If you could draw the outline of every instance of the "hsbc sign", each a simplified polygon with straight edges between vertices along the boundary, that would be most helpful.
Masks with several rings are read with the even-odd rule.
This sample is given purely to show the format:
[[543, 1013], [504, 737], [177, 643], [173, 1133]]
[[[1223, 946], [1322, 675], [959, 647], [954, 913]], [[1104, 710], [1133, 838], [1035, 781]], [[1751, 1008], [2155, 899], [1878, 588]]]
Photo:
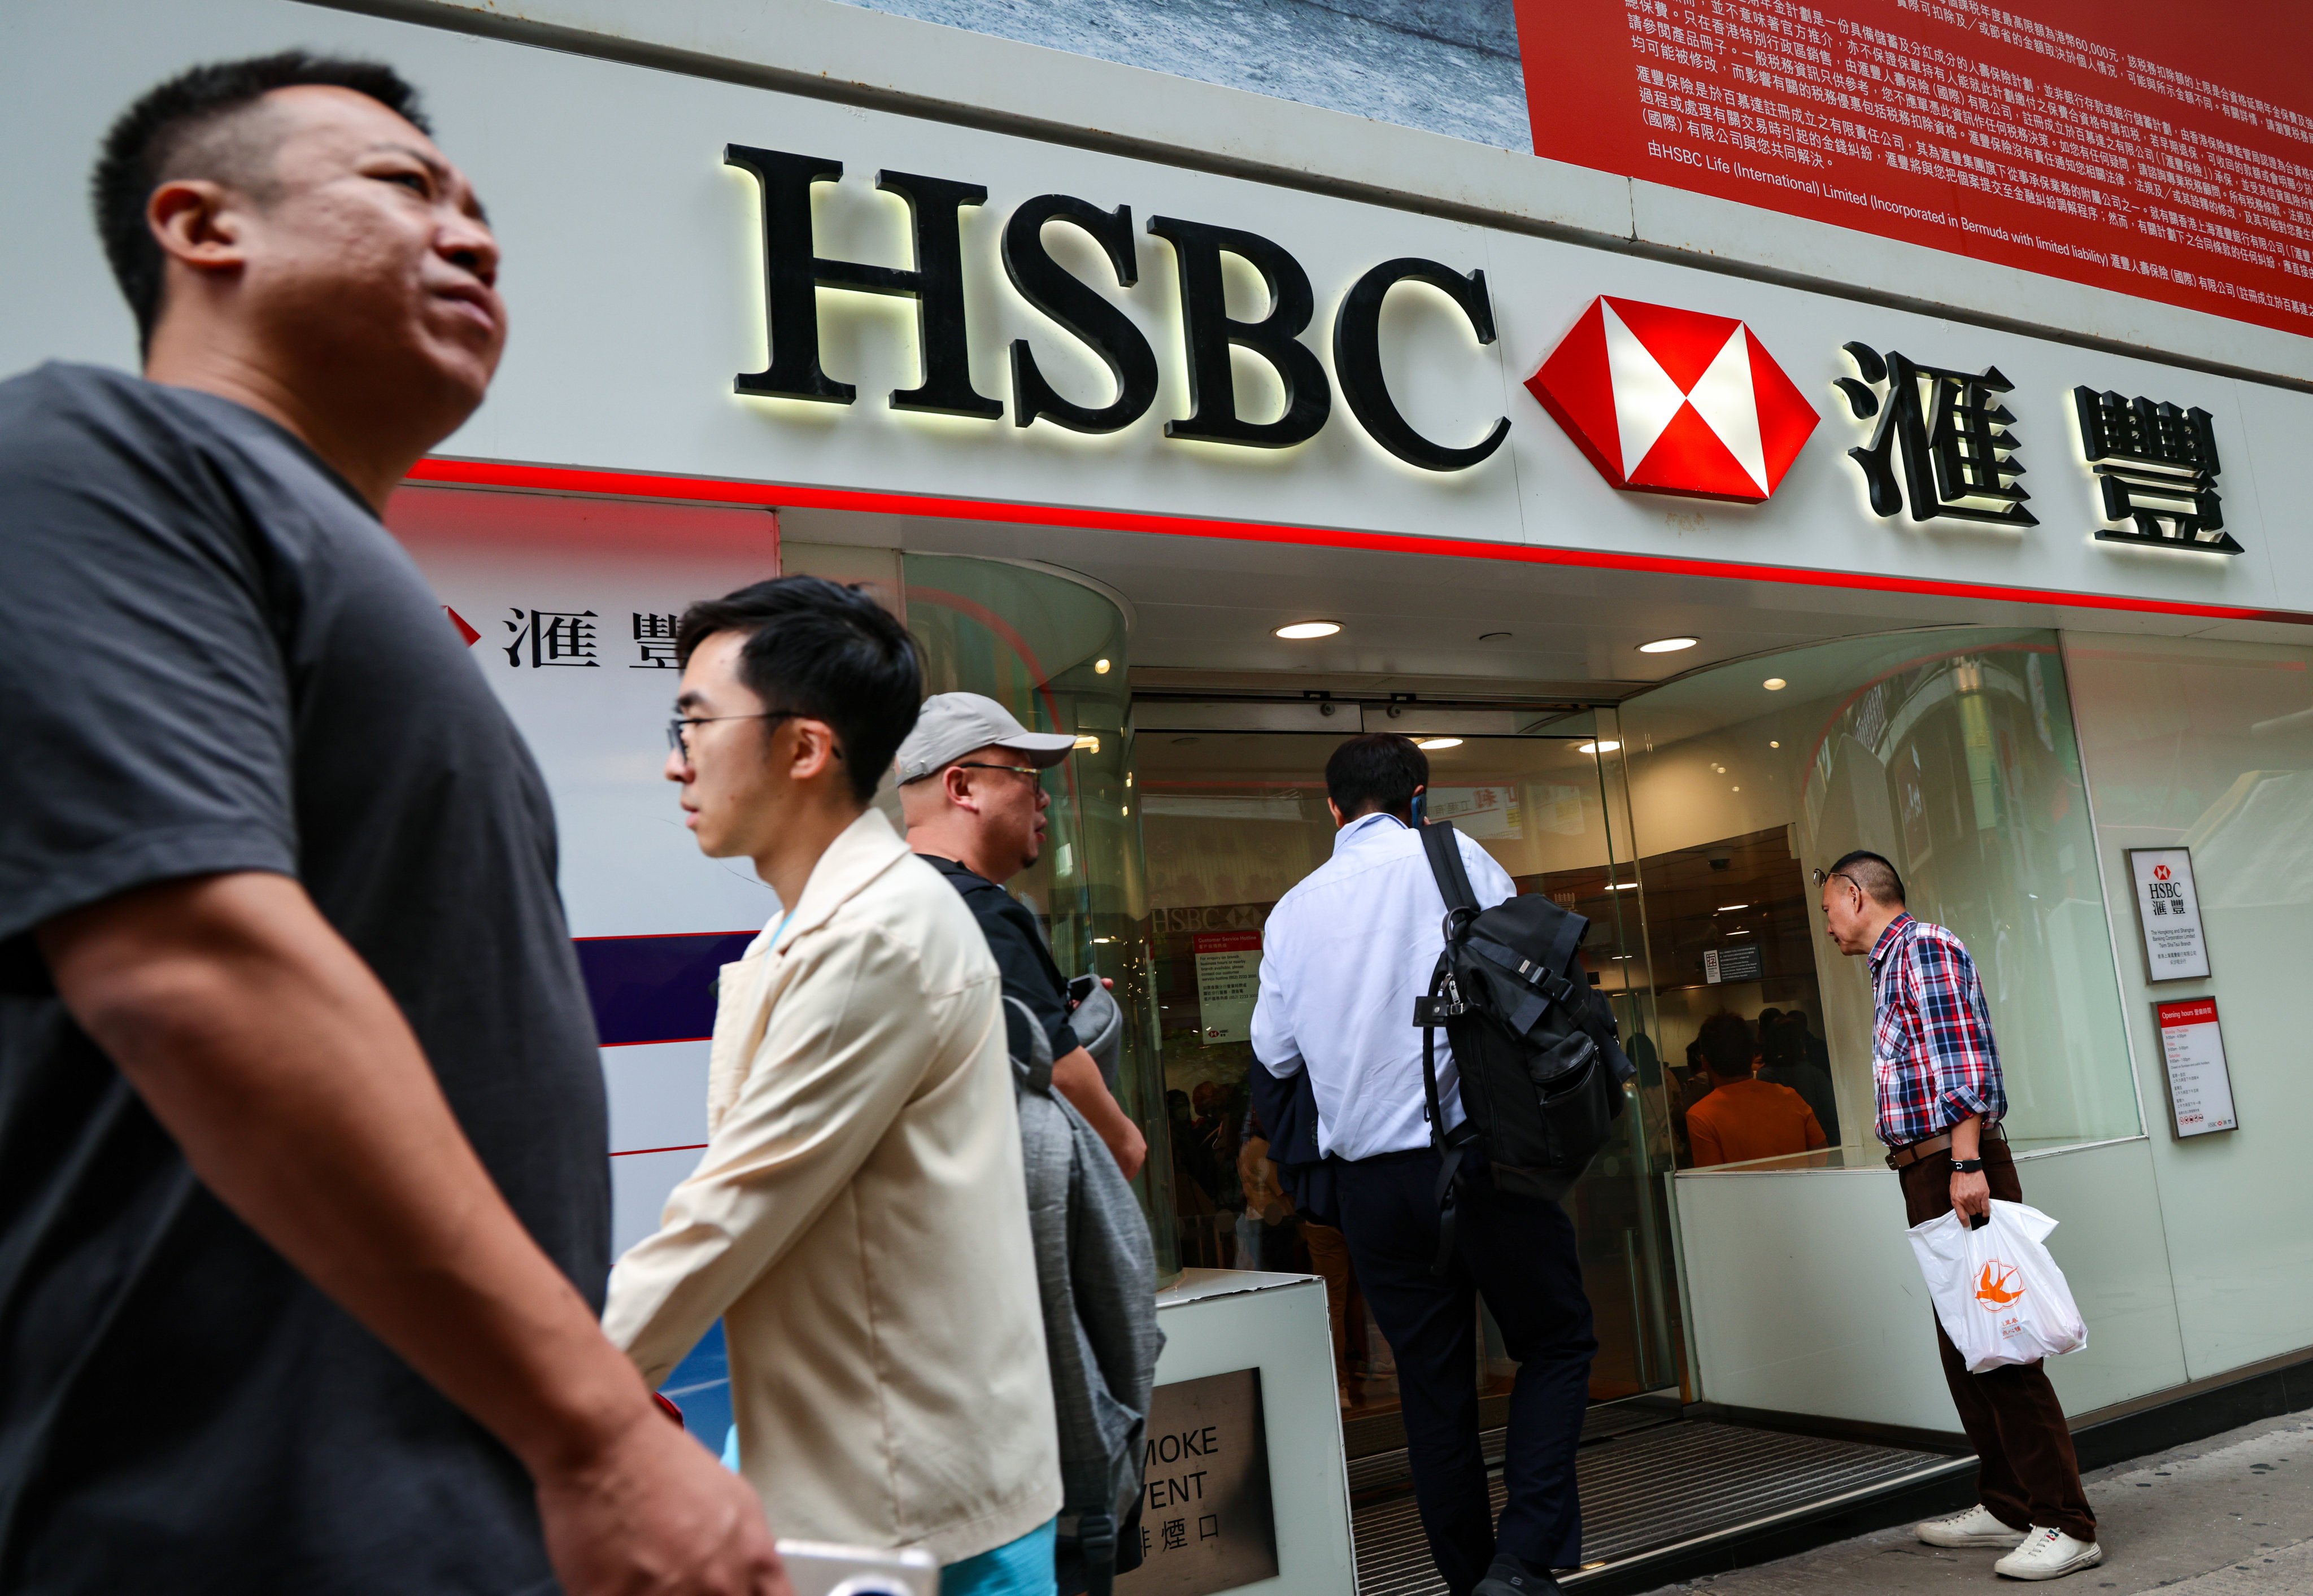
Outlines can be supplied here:
[[[981, 185], [884, 169], [875, 186], [906, 204], [913, 266], [898, 267], [821, 255], [814, 234], [818, 187], [841, 180], [840, 162], [734, 144], [724, 162], [753, 178], [761, 201], [766, 363], [732, 380], [739, 395], [850, 407], [858, 392], [820, 364], [822, 294], [852, 293], [913, 301], [917, 383], [888, 393], [890, 408], [1096, 435], [1134, 429], [1156, 404], [1162, 361], [1148, 331], [1124, 307], [1139, 295], [1138, 235], [1162, 240], [1173, 255], [1178, 306], [1172, 367], [1184, 375], [1188, 412], [1162, 422], [1163, 439], [1272, 452], [1305, 445], [1333, 424], [1337, 399], [1366, 437], [1403, 463], [1442, 477], [1471, 470], [1496, 455], [1515, 425], [1504, 415], [1441, 437], [1410, 420], [1384, 366], [1384, 303], [1406, 284], [1434, 290], [1476, 346], [1496, 343], [1496, 311], [1484, 269], [1402, 254], [1366, 267], [1330, 307], [1319, 305], [1309, 274], [1289, 250], [1262, 233], [1178, 215], [1151, 215], [1136, 228], [1133, 209], [1052, 192], [1019, 202], [1003, 221], [998, 261], [1013, 295], [1105, 368], [1107, 392], [1091, 404], [1056, 387], [1027, 338], [1008, 343], [1008, 399], [975, 378], [963, 216], [989, 199]], [[1752, 329], [1739, 319], [1613, 295], [1593, 299], [1524, 385], [1607, 482], [1618, 489], [1759, 504], [1772, 496], [1824, 418]], [[1869, 436], [1847, 450], [1875, 515], [2035, 526], [2006, 380], [1996, 367], [1960, 370], [1851, 340], [1840, 347], [1853, 373], [1832, 383]], [[2097, 539], [2224, 555], [2242, 552], [2225, 525], [2214, 414], [2150, 396], [2074, 388], [2082, 470], [2102, 498]], [[1247, 358], [1265, 368], [1282, 400], [1266, 419], [1240, 408], [1239, 373]], [[1233, 315], [1223, 284], [1231, 268], [1248, 268], [1263, 290], [1258, 315]], [[1073, 270], [1048, 235], [1056, 227], [1078, 233]]]

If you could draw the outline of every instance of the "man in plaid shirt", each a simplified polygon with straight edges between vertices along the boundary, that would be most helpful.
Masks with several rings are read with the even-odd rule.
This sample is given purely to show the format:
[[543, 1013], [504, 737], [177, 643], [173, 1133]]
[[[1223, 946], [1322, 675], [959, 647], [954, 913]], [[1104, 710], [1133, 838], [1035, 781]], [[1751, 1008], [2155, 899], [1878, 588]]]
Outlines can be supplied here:
[[[2008, 1107], [1986, 1001], [1971, 957], [1954, 933], [1909, 915], [1902, 880], [1886, 858], [1859, 850], [1816, 874], [1828, 934], [1844, 955], [1869, 957], [1875, 1002], [1873, 1055], [1878, 1132], [1900, 1178], [1911, 1225], [1955, 1211], [1973, 1220], [1988, 1215], [1990, 1200], [2022, 1201], [2014, 1162], [1999, 1125]], [[2066, 1416], [2040, 1362], [1971, 1373], [1939, 1321], [1936, 1331], [1943, 1369], [1964, 1429], [1979, 1458], [1979, 1504], [1957, 1516], [1918, 1525], [1919, 1539], [1933, 1546], [2008, 1548], [1996, 1572], [2019, 1579], [2052, 1579], [2101, 1563], [2094, 1515], [2083, 1492]]]

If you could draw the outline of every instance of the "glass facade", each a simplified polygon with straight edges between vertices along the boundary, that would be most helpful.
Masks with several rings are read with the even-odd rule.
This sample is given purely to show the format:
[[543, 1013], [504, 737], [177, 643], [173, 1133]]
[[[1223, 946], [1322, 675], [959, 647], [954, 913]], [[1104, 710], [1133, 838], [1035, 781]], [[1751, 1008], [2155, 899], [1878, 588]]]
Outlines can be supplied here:
[[1685, 1114], [1713, 1088], [1690, 1053], [1705, 1019], [1731, 1013], [1752, 1023], [1766, 1063], [1780, 1057], [1802, 1097], [1823, 1098], [1833, 1150], [1814, 1160], [1877, 1162], [1870, 1045], [1872, 1001], [1866, 961], [1843, 958], [1826, 941], [1810, 871], [1856, 847], [1886, 855], [1904, 876], [1913, 913], [1954, 930], [1974, 954], [1989, 1000], [2009, 1097], [2008, 1136], [2020, 1148], [2133, 1136], [2141, 1127], [2063, 661], [2054, 632], [1940, 629], [1838, 642], [1704, 671], [1627, 701], [1621, 711], [1645, 923], [1643, 1048], [1661, 1060], [1652, 1113], [1670, 1130], [1681, 1166], [1702, 1158], [1686, 1134]]

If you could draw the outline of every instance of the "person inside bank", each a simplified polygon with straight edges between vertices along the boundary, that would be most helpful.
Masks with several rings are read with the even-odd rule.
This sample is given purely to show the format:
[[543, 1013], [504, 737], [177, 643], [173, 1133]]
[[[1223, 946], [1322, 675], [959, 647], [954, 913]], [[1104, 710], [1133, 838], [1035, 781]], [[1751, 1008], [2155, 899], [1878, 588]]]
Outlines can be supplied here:
[[1801, 1154], [1827, 1146], [1828, 1139], [1814, 1111], [1798, 1091], [1754, 1075], [1757, 1043], [1752, 1024], [1737, 1013], [1720, 1013], [1705, 1019], [1698, 1039], [1700, 1055], [1712, 1080], [1712, 1090], [1686, 1110], [1686, 1126], [1695, 1167]]

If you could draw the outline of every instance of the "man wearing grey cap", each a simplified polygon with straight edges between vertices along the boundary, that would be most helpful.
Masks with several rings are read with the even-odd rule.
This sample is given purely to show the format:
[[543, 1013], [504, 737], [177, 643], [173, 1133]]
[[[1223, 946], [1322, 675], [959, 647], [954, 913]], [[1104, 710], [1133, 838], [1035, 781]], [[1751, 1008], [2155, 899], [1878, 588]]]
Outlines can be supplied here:
[[1147, 1158], [1147, 1140], [1114, 1097], [1113, 1057], [1104, 1063], [1086, 1047], [1073, 1021], [1069, 990], [1032, 914], [1002, 884], [1041, 856], [1050, 801], [1040, 775], [1065, 760], [1076, 742], [1069, 733], [1032, 733], [998, 703], [977, 693], [951, 692], [928, 698], [894, 761], [910, 847], [954, 884], [981, 926], [1000, 970], [1004, 995], [1018, 998], [1046, 1028], [1053, 1057], [1052, 1083], [1099, 1135], [1129, 1180]]

